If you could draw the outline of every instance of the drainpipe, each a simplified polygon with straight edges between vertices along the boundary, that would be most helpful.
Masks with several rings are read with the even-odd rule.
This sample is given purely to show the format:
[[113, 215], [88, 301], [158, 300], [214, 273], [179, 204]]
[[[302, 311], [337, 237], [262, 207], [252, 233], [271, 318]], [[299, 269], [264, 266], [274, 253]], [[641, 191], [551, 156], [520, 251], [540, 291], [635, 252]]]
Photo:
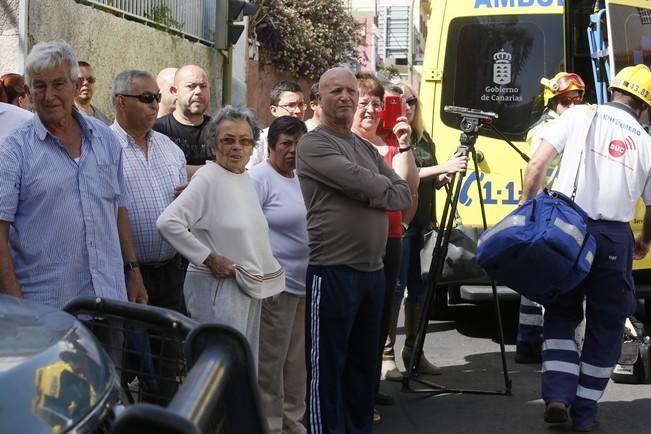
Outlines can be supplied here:
[[232, 82], [233, 60], [233, 48], [229, 47], [225, 52], [223, 56], [222, 55], [223, 61], [222, 94], [222, 106], [230, 104], [232, 100]]
[[29, 51], [29, 19], [29, 0], [20, 0], [18, 10], [18, 35], [19, 39], [18, 48], [18, 63], [15, 67], [19, 73], [24, 75], [25, 59]]
[[413, 12], [414, 4], [416, 0], [412, 0], [409, 8], [408, 17], [408, 80], [410, 85], [413, 85], [412, 81], [413, 79], [413, 26], [413, 19], [414, 15]]

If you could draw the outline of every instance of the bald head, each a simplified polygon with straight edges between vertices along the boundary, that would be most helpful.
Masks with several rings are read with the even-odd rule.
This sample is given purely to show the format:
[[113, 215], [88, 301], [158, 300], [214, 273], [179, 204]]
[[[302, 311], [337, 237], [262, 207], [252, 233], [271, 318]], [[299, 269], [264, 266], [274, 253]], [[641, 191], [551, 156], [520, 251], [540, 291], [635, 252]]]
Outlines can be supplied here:
[[208, 82], [208, 76], [205, 70], [199, 66], [188, 64], [190, 65], [185, 65], [177, 69], [174, 75], [174, 83], [178, 84], [189, 78], [194, 78], [199, 77], [207, 82]]
[[160, 71], [157, 76], [156, 81], [161, 93], [161, 100], [159, 104], [158, 117], [161, 117], [174, 111], [175, 108], [176, 96], [172, 94], [171, 88], [174, 83], [174, 78], [177, 68], [165, 68]]
[[337, 67], [328, 70], [321, 77], [319, 81], [319, 91], [317, 96], [317, 100], [321, 109], [321, 119], [324, 124], [343, 133], [349, 133], [353, 119], [358, 100], [357, 82], [355, 76], [349, 68]]
[[319, 91], [322, 91], [323, 86], [333, 82], [342, 82], [348, 79], [356, 82], [356, 78], [354, 74], [350, 69], [343, 67], [336, 67], [328, 70], [324, 72], [320, 78], [319, 83]]
[[203, 114], [207, 110], [210, 100], [210, 84], [207, 73], [200, 67], [196, 65], [184, 65], [176, 71], [172, 90], [177, 99], [175, 113], [175, 118], [181, 122], [190, 121], [194, 125], [199, 124], [203, 122]]

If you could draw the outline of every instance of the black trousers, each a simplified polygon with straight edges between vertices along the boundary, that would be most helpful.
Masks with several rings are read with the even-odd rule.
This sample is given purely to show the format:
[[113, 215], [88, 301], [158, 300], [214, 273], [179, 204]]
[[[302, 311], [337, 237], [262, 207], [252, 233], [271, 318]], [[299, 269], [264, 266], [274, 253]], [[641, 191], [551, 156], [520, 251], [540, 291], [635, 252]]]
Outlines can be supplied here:
[[[175, 336], [171, 330], [162, 330], [153, 328], [146, 331], [150, 342], [143, 338], [135, 341], [137, 345], [144, 346], [142, 354], [146, 357], [151, 354], [154, 373], [150, 375], [156, 380], [147, 383], [143, 386], [149, 387], [149, 395], [143, 394], [144, 400], [162, 405], [166, 405], [177, 390], [180, 376], [183, 366], [183, 359], [182, 336]], [[183, 258], [178, 254], [173, 259], [162, 264], [151, 265], [141, 264], [140, 267], [144, 285], [147, 290], [150, 305], [170, 309], [186, 316], [186, 309], [183, 294], [183, 284], [185, 276], [185, 270]], [[147, 366], [146, 359], [143, 366]], [[146, 348], [148, 343], [151, 348]]]

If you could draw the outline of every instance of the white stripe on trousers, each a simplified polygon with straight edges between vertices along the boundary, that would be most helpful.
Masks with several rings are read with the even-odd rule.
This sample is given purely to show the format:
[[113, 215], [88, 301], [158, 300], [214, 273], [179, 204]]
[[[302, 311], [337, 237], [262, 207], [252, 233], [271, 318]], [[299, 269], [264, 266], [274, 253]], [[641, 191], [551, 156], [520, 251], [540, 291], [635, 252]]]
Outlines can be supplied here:
[[319, 330], [320, 324], [319, 313], [321, 282], [321, 277], [314, 275], [313, 278], [311, 308], [311, 347], [310, 351], [311, 369], [312, 378], [310, 384], [310, 432], [313, 434], [321, 434], [322, 430], [321, 421], [319, 387]]
[[543, 325], [543, 318], [542, 314], [530, 314], [520, 313], [519, 318], [519, 324], [524, 325], [542, 327]]

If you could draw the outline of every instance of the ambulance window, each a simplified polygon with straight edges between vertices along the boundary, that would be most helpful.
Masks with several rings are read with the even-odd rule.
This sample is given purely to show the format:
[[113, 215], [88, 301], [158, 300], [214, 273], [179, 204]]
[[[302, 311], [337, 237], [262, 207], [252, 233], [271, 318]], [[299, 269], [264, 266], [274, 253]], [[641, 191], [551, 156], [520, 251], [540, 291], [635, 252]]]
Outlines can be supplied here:
[[[451, 21], [447, 42], [443, 77], [441, 117], [446, 126], [458, 128], [459, 117], [443, 112], [445, 104], [496, 112], [500, 117], [494, 125], [512, 140], [524, 140], [527, 131], [540, 115], [543, 108], [541, 78], [550, 77], [563, 68], [563, 42], [562, 15], [499, 16], [485, 17], [463, 17]], [[497, 137], [495, 133], [483, 128], [481, 134]]]
[[651, 65], [651, 11], [647, 9], [640, 9], [628, 6], [609, 4], [609, 17], [611, 36], [612, 40], [610, 42], [614, 55], [616, 72], [627, 66], [642, 63], [647, 65]]

